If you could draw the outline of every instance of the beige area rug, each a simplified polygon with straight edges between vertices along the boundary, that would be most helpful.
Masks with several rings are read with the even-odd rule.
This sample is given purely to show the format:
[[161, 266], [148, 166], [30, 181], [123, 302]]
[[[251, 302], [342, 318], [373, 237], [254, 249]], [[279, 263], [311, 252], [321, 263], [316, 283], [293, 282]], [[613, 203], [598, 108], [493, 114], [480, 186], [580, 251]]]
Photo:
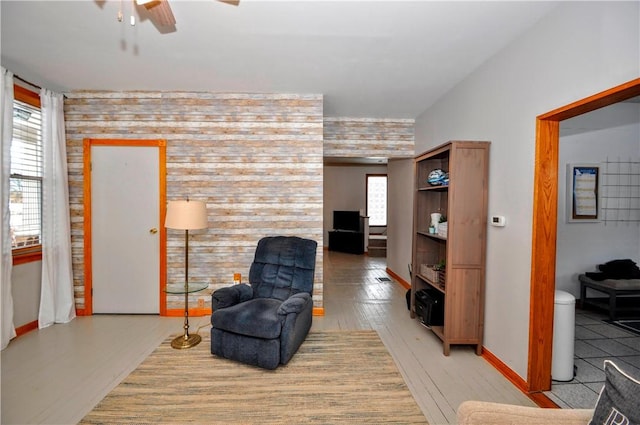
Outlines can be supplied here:
[[202, 343], [184, 351], [170, 348], [170, 338], [165, 341], [135, 370], [97, 405], [80, 423], [85, 424], [165, 423], [236, 424], [300, 424], [315, 423], [330, 424], [343, 423], [347, 424], [366, 423], [427, 424], [426, 420], [407, 387], [391, 356], [375, 331], [343, 331], [311, 332], [290, 363], [271, 372], [211, 355], [208, 332], [204, 331]]

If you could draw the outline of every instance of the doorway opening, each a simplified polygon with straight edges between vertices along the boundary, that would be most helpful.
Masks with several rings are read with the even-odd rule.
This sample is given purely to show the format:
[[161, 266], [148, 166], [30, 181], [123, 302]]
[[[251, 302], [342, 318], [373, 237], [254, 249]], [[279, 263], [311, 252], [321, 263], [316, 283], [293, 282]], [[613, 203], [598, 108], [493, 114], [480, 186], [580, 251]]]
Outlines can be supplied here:
[[551, 386], [551, 369], [556, 261], [557, 211], [558, 195], [558, 169], [560, 122], [640, 95], [640, 78], [631, 81], [549, 112], [537, 117], [536, 132], [536, 147], [534, 184], [532, 253], [530, 287], [529, 353], [527, 379], [527, 390], [531, 393], [550, 390]]

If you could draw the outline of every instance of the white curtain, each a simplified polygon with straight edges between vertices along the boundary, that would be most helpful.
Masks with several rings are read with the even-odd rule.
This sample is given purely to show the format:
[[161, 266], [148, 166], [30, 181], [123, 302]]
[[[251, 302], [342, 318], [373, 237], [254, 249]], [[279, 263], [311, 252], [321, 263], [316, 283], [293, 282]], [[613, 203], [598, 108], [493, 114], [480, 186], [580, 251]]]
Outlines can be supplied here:
[[11, 338], [16, 336], [13, 320], [13, 301], [11, 287], [12, 261], [13, 263], [12, 253], [10, 227], [9, 195], [10, 187], [10, 155], [13, 127], [13, 102], [14, 98], [13, 83], [13, 73], [1, 67], [2, 81], [0, 96], [2, 120], [0, 124], [1, 144], [0, 159], [1, 163], [0, 192], [1, 223], [0, 228], [1, 250], [0, 273], [1, 296], [0, 305], [1, 349], [6, 348]]
[[43, 168], [42, 207], [42, 273], [41, 296], [38, 323], [40, 329], [56, 323], [67, 323], [76, 316], [75, 309], [71, 254], [70, 225], [65, 128], [64, 123], [63, 96], [52, 92], [43, 88], [40, 93], [42, 114]]

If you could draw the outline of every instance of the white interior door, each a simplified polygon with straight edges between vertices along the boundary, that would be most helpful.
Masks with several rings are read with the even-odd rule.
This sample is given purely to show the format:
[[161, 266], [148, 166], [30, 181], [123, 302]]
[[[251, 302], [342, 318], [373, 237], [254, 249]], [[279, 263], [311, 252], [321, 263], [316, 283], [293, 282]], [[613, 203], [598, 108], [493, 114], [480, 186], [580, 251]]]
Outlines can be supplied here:
[[91, 146], [91, 208], [93, 313], [126, 313], [159, 314], [159, 265], [160, 261], [159, 242], [159, 151], [157, 147], [121, 146]]

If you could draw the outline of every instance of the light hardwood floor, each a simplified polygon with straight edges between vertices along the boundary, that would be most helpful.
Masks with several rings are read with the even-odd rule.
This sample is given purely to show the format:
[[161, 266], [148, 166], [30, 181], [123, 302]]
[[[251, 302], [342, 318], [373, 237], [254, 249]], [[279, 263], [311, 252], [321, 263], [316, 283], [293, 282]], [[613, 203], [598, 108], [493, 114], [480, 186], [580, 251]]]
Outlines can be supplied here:
[[[2, 353], [2, 375], [1, 410], [2, 424], [75, 424], [100, 400], [125, 377], [169, 335], [181, 333], [183, 319], [152, 316], [96, 315], [91, 317], [80, 317], [65, 325], [56, 325], [40, 331], [33, 331], [14, 340]], [[381, 281], [377, 278], [387, 278], [385, 259], [325, 251], [324, 264], [325, 317], [314, 317], [312, 330], [339, 329], [375, 329], [392, 355], [409, 388], [431, 425], [455, 423], [455, 410], [462, 401], [472, 399], [533, 406], [531, 401], [482, 358], [475, 355], [472, 347], [453, 347], [449, 357], [443, 356], [440, 341], [415, 320], [411, 320], [406, 306], [405, 291], [396, 281]], [[191, 331], [208, 332], [209, 317], [191, 317]]]

